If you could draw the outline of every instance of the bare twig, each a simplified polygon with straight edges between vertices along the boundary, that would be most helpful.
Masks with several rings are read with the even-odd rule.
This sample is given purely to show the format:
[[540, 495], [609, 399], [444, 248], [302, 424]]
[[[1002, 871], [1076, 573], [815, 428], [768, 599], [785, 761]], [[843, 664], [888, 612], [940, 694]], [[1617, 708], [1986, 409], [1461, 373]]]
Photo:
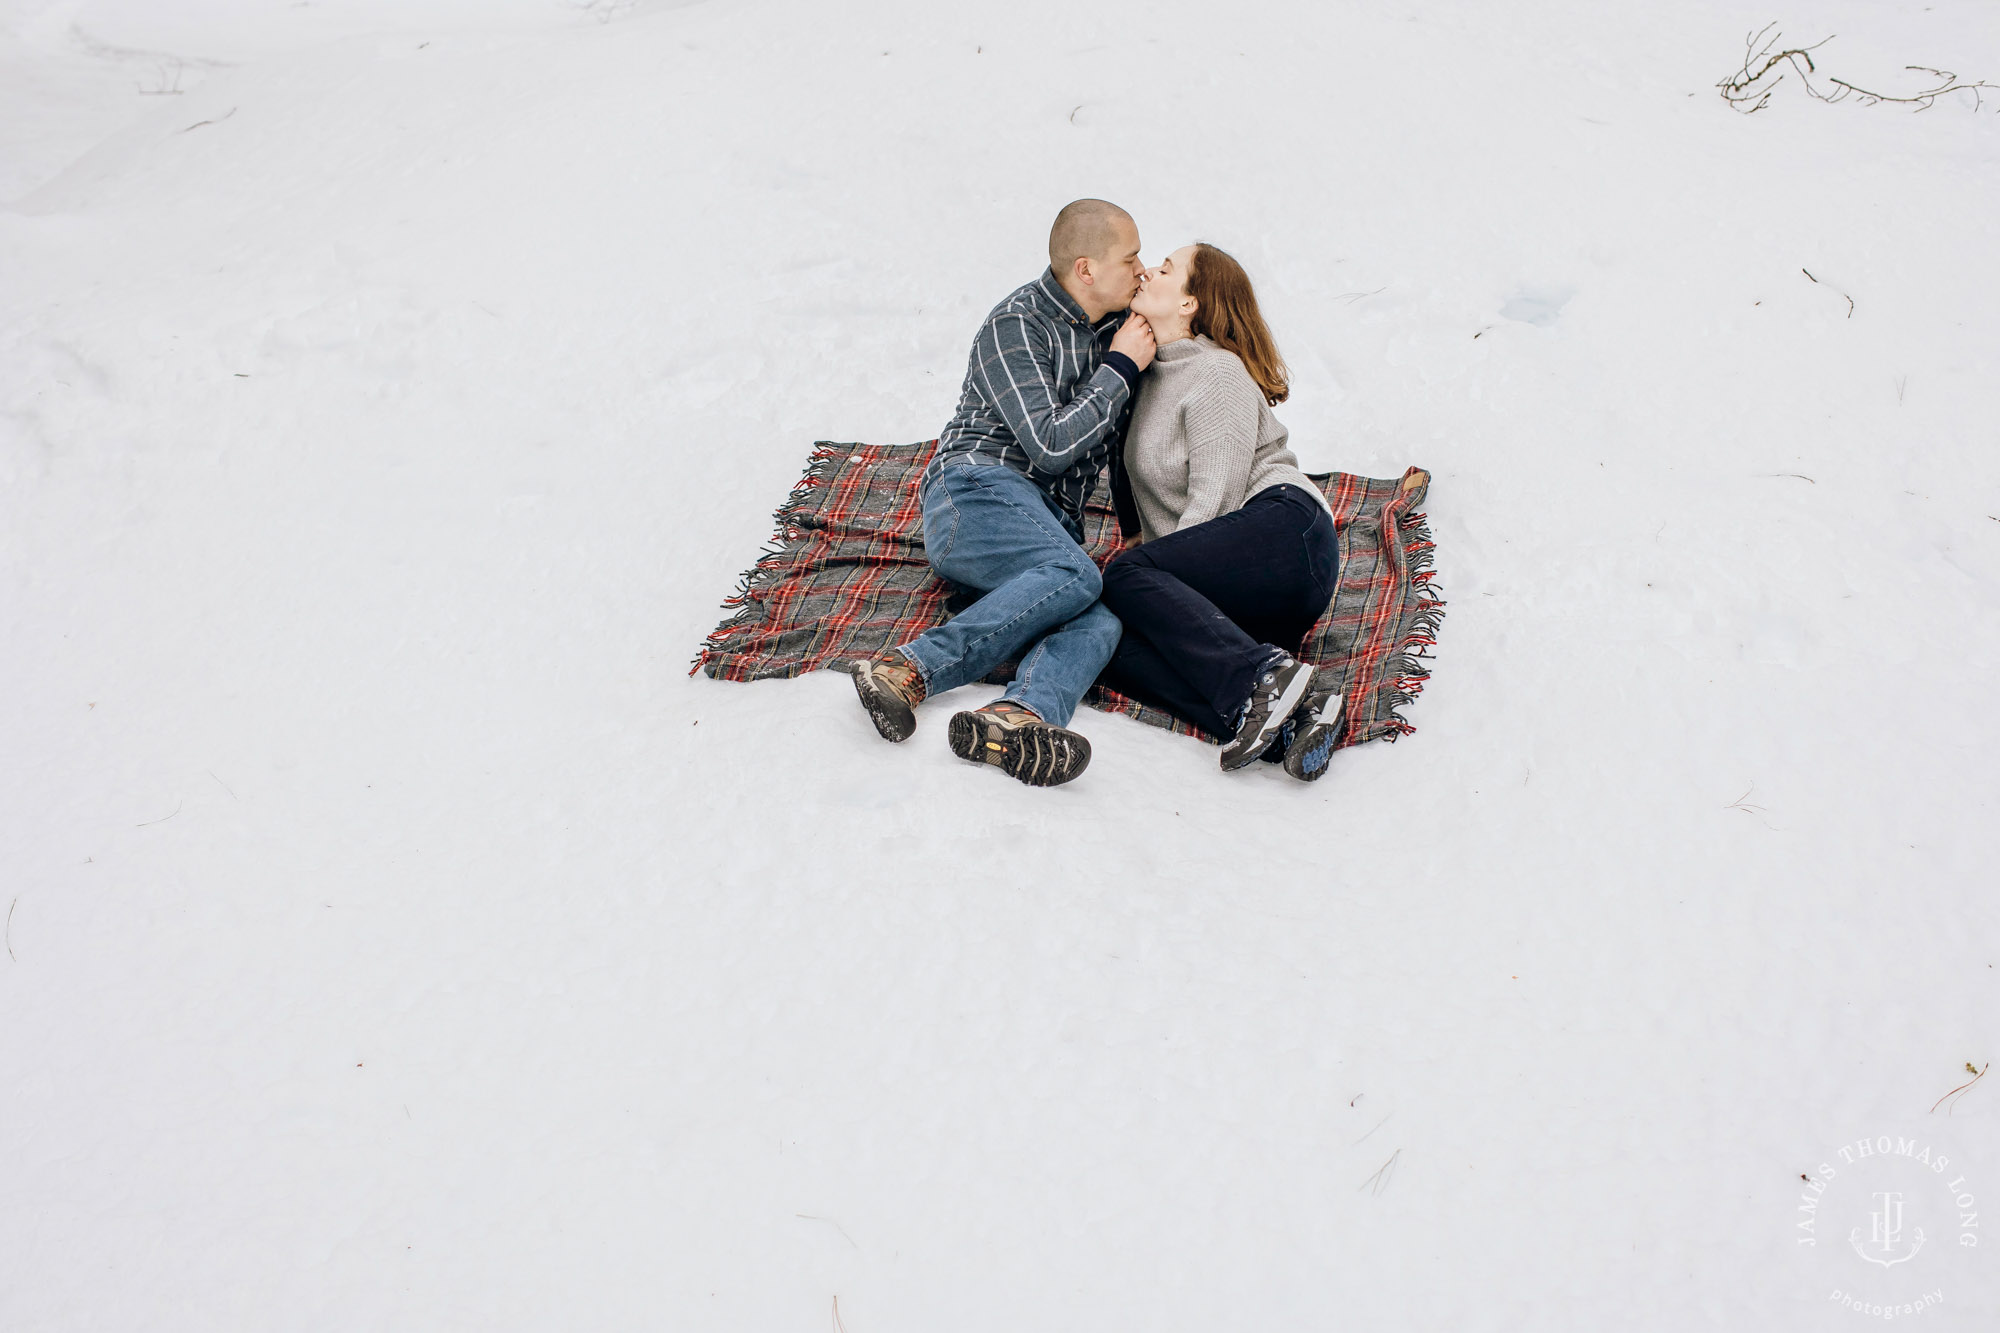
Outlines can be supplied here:
[[1768, 813], [1767, 808], [1761, 805], [1748, 802], [1748, 798], [1754, 791], [1754, 783], [1744, 794], [1723, 808], [1727, 810], [1739, 810], [1753, 816], [1770, 831], [1784, 831], [1770, 823], [1764, 816]]
[[1916, 110], [1929, 109], [1939, 97], [1959, 92], [1972, 92], [1975, 111], [1983, 107], [1983, 91], [2000, 91], [2000, 86], [1982, 81], [1962, 81], [1953, 72], [1911, 64], [1903, 69], [1929, 76], [1935, 83], [1908, 95], [1882, 94], [1831, 76], [1823, 76], [1826, 88], [1815, 87], [1811, 77], [1819, 73], [1811, 54], [1833, 39], [1833, 34], [1811, 45], [1774, 50], [1783, 39], [1774, 22], [1746, 36], [1746, 53], [1739, 70], [1716, 83], [1723, 99], [1745, 115], [1763, 109], [1788, 72], [1796, 77], [1810, 98], [1834, 104], [1851, 96], [1870, 106], [1887, 103], [1912, 106]]
[[1975, 1075], [1972, 1079], [1952, 1090], [1939, 1099], [1930, 1109], [1930, 1113], [1935, 1113], [1939, 1105], [1943, 1105], [1949, 1100], [1952, 1104], [1947, 1109], [1948, 1116], [1955, 1107], [1955, 1099], [1983, 1078], [1990, 1067], [1990, 1060], [1987, 1066], [1976, 1068], [1968, 1061], [1965, 1066], [1966, 1071]]
[[1393, 1169], [1400, 1155], [1400, 1147], [1391, 1156], [1380, 1168], [1357, 1188], [1370, 1190], [1372, 1196], [1377, 1196], [1385, 1190], [1393, 1174]]
[[184, 134], [196, 128], [220, 123], [228, 119], [235, 114], [237, 107], [232, 107], [229, 111], [218, 117], [211, 119], [199, 121], [178, 132]]
[[837, 1294], [832, 1297], [832, 1322], [835, 1333], [845, 1333], [844, 1325], [838, 1307], [838, 1298]]
[[146, 821], [134, 826], [137, 827], [147, 827], [161, 822], [165, 822], [174, 817], [179, 813], [182, 807], [182, 803], [178, 801], [175, 810], [168, 815], [156, 820]]
[[[1810, 46], [1769, 53], [1782, 35], [1773, 32], [1775, 22], [1746, 37], [1746, 55], [1738, 72], [1718, 82], [1717, 86], [1724, 100], [1747, 115], [1762, 109], [1785, 74], [1779, 73], [1766, 88], [1759, 89], [1756, 85], [1781, 64], [1787, 64], [1796, 69], [1802, 61], [1806, 71], [1814, 69], [1809, 53], [1832, 39], [1832, 35]], [[1763, 63], [1753, 71], [1751, 66], [1761, 59]]]
[[165, 64], [155, 67], [159, 78], [159, 86], [154, 88], [138, 87], [139, 95], [182, 95], [183, 91], [179, 85], [184, 66], [184, 62], [176, 61], [171, 78], [169, 78]]
[[1723, 808], [1728, 809], [1737, 809], [1749, 812], [1761, 812], [1766, 809], [1760, 805], [1748, 804], [1746, 798], [1754, 792], [1754, 783], [1743, 795]]
[[1851, 319], [1854, 312], [1854, 303], [1852, 298], [1838, 288], [1832, 288], [1830, 284], [1824, 284], [1807, 270], [1802, 267], [1801, 272], [1817, 285], [1828, 285], [1830, 289], [1843, 296], [1848, 301], [1848, 311], [1847, 318]]
[[5, 925], [5, 940], [6, 948], [10, 961], [17, 961], [11, 946], [11, 923], [15, 909], [18, 905], [18, 895], [16, 895], [10, 904]]
[[1393, 1117], [1394, 1112], [1392, 1110], [1389, 1114], [1384, 1116], [1372, 1129], [1355, 1141], [1353, 1146], [1357, 1146], [1371, 1136], [1385, 1124], [1387, 1120]]

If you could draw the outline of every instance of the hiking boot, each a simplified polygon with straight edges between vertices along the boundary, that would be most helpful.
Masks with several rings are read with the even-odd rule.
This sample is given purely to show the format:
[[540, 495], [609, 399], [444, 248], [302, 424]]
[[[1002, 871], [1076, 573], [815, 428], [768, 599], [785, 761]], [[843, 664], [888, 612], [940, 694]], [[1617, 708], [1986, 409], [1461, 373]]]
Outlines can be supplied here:
[[1302, 781], [1314, 781], [1324, 774], [1330, 764], [1331, 755], [1345, 733], [1344, 698], [1338, 694], [1326, 699], [1309, 696], [1287, 725], [1294, 732], [1286, 741], [1282, 756], [1285, 772]]
[[1029, 709], [1004, 698], [977, 710], [957, 713], [949, 721], [948, 738], [951, 750], [963, 760], [993, 764], [1009, 775], [1031, 786], [1055, 786], [1072, 780], [1087, 768], [1091, 752], [1088, 741], [1077, 733], [1044, 722]]
[[1244, 708], [1236, 734], [1223, 748], [1219, 764], [1224, 771], [1234, 771], [1256, 761], [1277, 738], [1284, 724], [1312, 687], [1313, 668], [1280, 651], [1256, 680]]
[[1313, 674], [1313, 683], [1302, 700], [1285, 721], [1276, 737], [1260, 757], [1260, 762], [1275, 765], [1282, 764], [1303, 731], [1320, 722], [1329, 706], [1335, 709], [1335, 722], [1339, 721], [1338, 710], [1342, 697], [1335, 692], [1328, 678], [1315, 668]]
[[853, 676], [856, 692], [880, 735], [891, 742], [901, 742], [914, 733], [916, 723], [913, 707], [925, 698], [925, 685], [921, 673], [912, 661], [899, 652], [891, 651], [872, 659], [856, 663]]

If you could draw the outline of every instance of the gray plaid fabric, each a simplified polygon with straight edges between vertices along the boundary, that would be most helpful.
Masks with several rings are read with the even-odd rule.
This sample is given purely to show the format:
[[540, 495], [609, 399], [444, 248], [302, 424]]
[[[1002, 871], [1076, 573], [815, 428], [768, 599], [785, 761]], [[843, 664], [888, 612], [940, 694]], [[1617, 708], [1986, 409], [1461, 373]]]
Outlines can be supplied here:
[[1028, 476], [1080, 525], [1086, 500], [1119, 437], [1120, 422], [1130, 405], [1131, 393], [1123, 377], [1102, 361], [1124, 312], [1114, 312], [1093, 326], [1048, 268], [1040, 278], [1018, 289], [990, 312], [975, 338], [959, 406], [938, 440], [937, 453], [923, 479], [927, 482], [939, 467], [999, 463]]

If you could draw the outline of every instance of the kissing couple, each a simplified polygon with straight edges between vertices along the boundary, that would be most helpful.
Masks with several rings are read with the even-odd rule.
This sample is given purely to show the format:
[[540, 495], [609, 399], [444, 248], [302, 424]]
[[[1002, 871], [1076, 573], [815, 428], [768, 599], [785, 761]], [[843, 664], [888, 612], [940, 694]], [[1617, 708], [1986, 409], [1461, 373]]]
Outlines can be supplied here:
[[[1305, 782], [1324, 773], [1339, 734], [1341, 698], [1314, 689], [1312, 668], [1295, 657], [1336, 589], [1336, 528], [1323, 494], [1300, 470], [1272, 406], [1287, 399], [1289, 379], [1243, 267], [1225, 251], [1201, 242], [1180, 247], [1150, 269], [1141, 263], [1139, 230], [1127, 211], [1100, 199], [1078, 199], [1060, 210], [1049, 235], [1050, 268], [989, 312], [974, 341], [959, 404], [919, 482], [926, 557], [938, 576], [983, 595], [951, 620], [853, 667], [856, 691], [880, 735], [893, 742], [911, 737], [920, 703], [1017, 661], [1014, 678], [997, 701], [952, 715], [946, 733], [952, 752], [1038, 787], [1069, 782], [1088, 766], [1090, 743], [1066, 726], [1093, 681], [1163, 709], [1225, 741], [1219, 761], [1226, 772], [1269, 758]], [[1125, 549], [1100, 572], [1083, 547], [1083, 505], [1107, 468]]]

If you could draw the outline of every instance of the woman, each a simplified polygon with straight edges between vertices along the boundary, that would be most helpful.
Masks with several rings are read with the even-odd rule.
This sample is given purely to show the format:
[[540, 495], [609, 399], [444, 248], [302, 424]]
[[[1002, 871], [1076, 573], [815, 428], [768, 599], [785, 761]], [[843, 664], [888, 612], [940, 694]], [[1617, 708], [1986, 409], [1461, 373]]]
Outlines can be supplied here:
[[1126, 439], [1125, 464], [1144, 539], [1105, 568], [1102, 601], [1124, 624], [1124, 635], [1104, 678], [1114, 689], [1165, 708], [1213, 735], [1226, 738], [1221, 768], [1239, 769], [1282, 747], [1286, 771], [1308, 782], [1324, 773], [1339, 732], [1340, 700], [1313, 693], [1311, 668], [1293, 656], [1330, 602], [1336, 580], [1336, 533], [1327, 502], [1287, 448], [1288, 434], [1269, 409], [1288, 396], [1287, 376], [1244, 270], [1230, 255], [1204, 242], [1181, 248], [1148, 273], [1131, 308], [1151, 324], [1158, 352], [1142, 383]]

